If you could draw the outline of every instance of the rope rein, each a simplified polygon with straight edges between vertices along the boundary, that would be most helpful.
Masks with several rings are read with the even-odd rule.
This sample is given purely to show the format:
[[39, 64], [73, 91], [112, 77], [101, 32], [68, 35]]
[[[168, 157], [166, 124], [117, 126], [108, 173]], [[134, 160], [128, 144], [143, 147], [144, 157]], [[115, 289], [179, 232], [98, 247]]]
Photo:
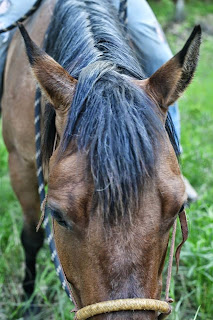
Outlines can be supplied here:
[[37, 0], [33, 6], [26, 14], [16, 21], [7, 27], [5, 28], [0, 29], [0, 34], [11, 30], [15, 28], [16, 26], [17, 28], [17, 23], [19, 23], [23, 22], [29, 17], [37, 10], [40, 5], [42, 1], [43, 0]]
[[54, 263], [56, 271], [56, 273], [59, 278], [63, 288], [71, 301], [75, 306], [75, 308], [78, 308], [77, 304], [73, 295], [72, 289], [70, 287], [68, 283], [62, 268], [57, 252], [53, 235], [46, 207], [47, 196], [45, 195], [45, 191], [44, 186], [45, 186], [42, 166], [41, 149], [41, 133], [40, 135], [41, 129], [41, 92], [38, 85], [36, 89], [35, 102], [35, 121], [34, 119], [35, 127], [35, 133], [36, 155], [37, 176], [38, 184], [38, 191], [39, 193], [41, 210], [42, 214], [38, 225], [36, 229], [38, 231], [43, 222], [45, 230], [47, 241], [50, 249], [51, 255], [51, 259]]

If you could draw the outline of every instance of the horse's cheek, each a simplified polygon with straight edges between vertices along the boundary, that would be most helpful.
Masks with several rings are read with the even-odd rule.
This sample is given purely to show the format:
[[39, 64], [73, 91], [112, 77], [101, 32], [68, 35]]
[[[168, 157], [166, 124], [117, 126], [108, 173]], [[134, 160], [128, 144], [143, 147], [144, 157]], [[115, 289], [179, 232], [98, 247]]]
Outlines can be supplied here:
[[63, 269], [68, 279], [72, 269], [73, 269], [71, 261], [72, 251], [73, 242], [71, 238], [70, 231], [66, 230], [64, 227], [60, 226], [57, 222], [53, 221], [54, 233], [54, 237], [56, 245], [57, 252]]

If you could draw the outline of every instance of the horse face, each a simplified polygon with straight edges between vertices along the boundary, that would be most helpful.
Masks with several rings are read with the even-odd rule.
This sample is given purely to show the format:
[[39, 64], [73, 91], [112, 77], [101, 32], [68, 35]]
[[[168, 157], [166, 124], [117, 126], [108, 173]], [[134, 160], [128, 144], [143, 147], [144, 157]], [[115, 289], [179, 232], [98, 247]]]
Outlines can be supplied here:
[[[133, 298], [137, 297], [159, 299], [161, 290], [161, 277], [168, 241], [169, 231], [181, 207], [186, 199], [185, 191], [178, 164], [172, 148], [165, 148], [159, 160], [158, 167], [158, 174], [145, 190], [141, 202], [139, 212], [132, 212], [131, 221], [123, 219], [122, 223], [111, 225], [104, 224], [102, 216], [96, 210], [93, 197], [94, 187], [92, 177], [88, 175], [86, 156], [74, 154], [57, 161], [57, 149], [51, 158], [50, 165], [48, 204], [53, 211], [54, 223], [54, 235], [59, 256], [65, 273], [69, 282], [73, 285], [76, 296], [80, 306], [84, 306], [101, 301], [125, 298]], [[146, 314], [142, 317], [140, 313], [136, 313], [133, 319], [155, 319], [155, 313]], [[131, 318], [128, 312], [122, 319]], [[110, 315], [108, 319], [117, 319], [115, 315]]]
[[[169, 231], [181, 207], [186, 199], [184, 187], [177, 160], [170, 142], [165, 133], [161, 144], [160, 153], [156, 163], [156, 169], [154, 177], [150, 178], [145, 188], [140, 190], [140, 202], [136, 210], [128, 216], [123, 216], [118, 223], [105, 223], [103, 217], [97, 207], [96, 202], [93, 196], [95, 188], [92, 173], [88, 168], [87, 154], [82, 151], [69, 153], [69, 147], [73, 150], [78, 148], [69, 145], [62, 158], [58, 156], [59, 148], [55, 150], [50, 160], [49, 173], [49, 181], [48, 204], [52, 211], [53, 219], [54, 235], [59, 256], [67, 279], [73, 286], [76, 299], [80, 307], [103, 301], [124, 298], [160, 298], [161, 288], [161, 276], [168, 243]], [[199, 51], [200, 39], [200, 29], [196, 28], [182, 50], [173, 58], [148, 79], [141, 81], [133, 80], [155, 103], [155, 110], [163, 124], [167, 114], [168, 106], [176, 100], [191, 81], [196, 65]], [[23, 28], [22, 31], [27, 49], [28, 56], [34, 73], [43, 90], [54, 106], [56, 111], [56, 127], [60, 138], [65, 125], [68, 107], [71, 103], [75, 88], [76, 82], [66, 71], [32, 42]], [[95, 319], [139, 319], [154, 320], [157, 316], [155, 312], [121, 312], [112, 314], [96, 316]]]

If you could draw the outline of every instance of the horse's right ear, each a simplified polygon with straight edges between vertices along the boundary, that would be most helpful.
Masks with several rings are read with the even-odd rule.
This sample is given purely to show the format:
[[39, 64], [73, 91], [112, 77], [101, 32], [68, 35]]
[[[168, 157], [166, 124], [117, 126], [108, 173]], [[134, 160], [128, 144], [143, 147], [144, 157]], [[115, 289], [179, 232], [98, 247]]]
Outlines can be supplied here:
[[65, 108], [70, 105], [73, 97], [74, 92], [77, 82], [77, 80], [71, 77], [67, 71], [61, 66], [52, 58], [41, 49], [32, 41], [23, 25], [19, 24], [19, 28], [24, 40], [26, 48], [27, 55], [34, 74], [42, 90], [43, 90], [47, 97], [56, 109], [60, 108]]
[[196, 26], [192, 32], [189, 38], [181, 51], [178, 53], [161, 67], [149, 78], [144, 80], [137, 80], [134, 82], [138, 85], [150, 95], [166, 114], [169, 106], [173, 104], [181, 95], [190, 83], [193, 77], [197, 64], [199, 55], [199, 51], [201, 42], [201, 30], [200, 26]]

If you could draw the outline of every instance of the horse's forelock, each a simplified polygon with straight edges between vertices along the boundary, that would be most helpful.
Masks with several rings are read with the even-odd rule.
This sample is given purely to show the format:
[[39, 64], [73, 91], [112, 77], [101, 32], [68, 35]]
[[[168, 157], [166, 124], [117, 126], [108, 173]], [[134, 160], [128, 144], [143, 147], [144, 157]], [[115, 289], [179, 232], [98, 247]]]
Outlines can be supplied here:
[[98, 201], [99, 210], [104, 213], [106, 220], [112, 220], [119, 216], [130, 215], [137, 207], [142, 189], [153, 173], [155, 168], [155, 161], [157, 157], [158, 142], [157, 135], [163, 135], [163, 125], [155, 113], [153, 105], [151, 101], [145, 93], [124, 76], [118, 73], [115, 66], [108, 62], [97, 62], [82, 71], [79, 78], [74, 99], [70, 109], [66, 128], [64, 134], [62, 147], [64, 152], [74, 137], [77, 143], [79, 151], [86, 151], [87, 155], [87, 160], [89, 164], [93, 179], [95, 188], [95, 196]]
[[[132, 212], [139, 200], [139, 195], [144, 184], [154, 172], [155, 160], [157, 156], [158, 138], [159, 133], [163, 135], [163, 126], [151, 107], [152, 103], [146, 94], [123, 76], [120, 73], [142, 80], [144, 77], [139, 65], [119, 28], [117, 19], [114, 12], [110, 7], [110, 2], [105, 0], [81, 1], [64, 1], [58, 0], [52, 22], [49, 27], [49, 33], [45, 45], [47, 52], [51, 55], [78, 80], [76, 91], [70, 110], [66, 127], [63, 138], [62, 151], [66, 149], [73, 137], [77, 138], [77, 142], [79, 150], [88, 150], [88, 160], [94, 181], [96, 198], [100, 209], [104, 213], [107, 220]], [[47, 116], [49, 112], [52, 118], [51, 123], [46, 121], [45, 139], [48, 150], [46, 154], [47, 158], [51, 155], [53, 138], [51, 144], [47, 142], [54, 127], [54, 116], [50, 107]], [[63, 27], [60, 26], [63, 20]], [[77, 32], [80, 28], [81, 32]]]

